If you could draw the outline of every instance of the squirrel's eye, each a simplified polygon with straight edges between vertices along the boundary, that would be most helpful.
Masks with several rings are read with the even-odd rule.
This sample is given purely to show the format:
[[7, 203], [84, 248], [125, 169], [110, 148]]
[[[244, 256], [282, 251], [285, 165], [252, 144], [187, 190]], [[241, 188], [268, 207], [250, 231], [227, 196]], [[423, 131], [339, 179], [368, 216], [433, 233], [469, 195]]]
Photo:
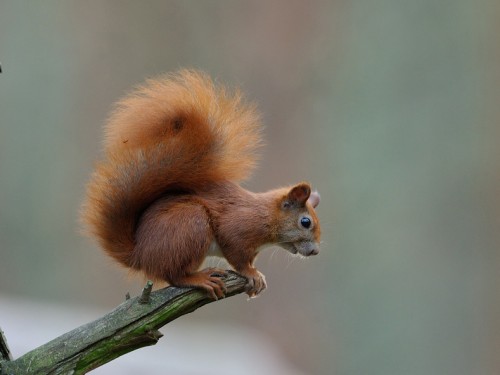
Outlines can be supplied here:
[[303, 227], [307, 229], [308, 228], [311, 226], [311, 219], [307, 217], [302, 217], [300, 221], [300, 223]]

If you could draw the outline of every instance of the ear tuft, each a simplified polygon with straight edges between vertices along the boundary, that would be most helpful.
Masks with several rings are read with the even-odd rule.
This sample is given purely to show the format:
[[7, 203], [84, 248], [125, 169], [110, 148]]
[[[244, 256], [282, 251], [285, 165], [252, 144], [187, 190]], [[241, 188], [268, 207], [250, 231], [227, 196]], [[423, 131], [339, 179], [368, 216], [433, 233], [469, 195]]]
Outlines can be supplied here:
[[295, 206], [303, 207], [310, 196], [311, 192], [311, 186], [307, 183], [300, 183], [292, 188], [289, 192], [287, 196], [287, 201], [291, 204]]
[[320, 195], [317, 191], [313, 191], [310, 195], [308, 199], [308, 201], [314, 209], [315, 208], [318, 206], [318, 205], [320, 201]]

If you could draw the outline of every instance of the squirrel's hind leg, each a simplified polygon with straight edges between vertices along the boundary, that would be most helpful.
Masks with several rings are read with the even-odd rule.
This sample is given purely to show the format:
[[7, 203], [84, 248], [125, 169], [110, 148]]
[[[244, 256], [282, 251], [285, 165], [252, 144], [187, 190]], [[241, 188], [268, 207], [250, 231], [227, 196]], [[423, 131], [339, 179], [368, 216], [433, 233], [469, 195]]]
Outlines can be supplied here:
[[181, 277], [174, 282], [173, 285], [178, 286], [194, 287], [206, 290], [211, 297], [216, 300], [223, 297], [227, 291], [224, 283], [221, 279], [221, 277], [226, 275], [225, 271], [218, 269], [208, 268], [203, 270], [195, 272], [185, 276]]
[[212, 298], [217, 299], [223, 297], [225, 292], [225, 286], [220, 277], [225, 275], [225, 271], [217, 269], [198, 270], [206, 256], [214, 239], [213, 233], [210, 225], [210, 219], [204, 206], [195, 200], [191, 200], [187, 195], [182, 197], [160, 199], [146, 210], [139, 221], [136, 233], [136, 243], [133, 254], [134, 267], [143, 271], [149, 278], [166, 280], [171, 285], [181, 287], [195, 287], [206, 290]]

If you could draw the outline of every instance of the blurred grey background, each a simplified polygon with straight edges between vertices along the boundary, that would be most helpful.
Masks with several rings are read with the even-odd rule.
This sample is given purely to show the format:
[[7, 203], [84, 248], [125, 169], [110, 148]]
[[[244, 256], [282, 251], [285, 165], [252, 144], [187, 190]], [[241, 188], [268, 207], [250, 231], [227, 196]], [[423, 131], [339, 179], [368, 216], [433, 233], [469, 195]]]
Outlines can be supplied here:
[[[5, 1], [0, 2], [0, 59], [4, 71], [0, 76], [0, 323], [10, 341], [23, 341], [27, 350], [33, 346], [20, 318], [8, 328], [4, 325], [15, 315], [38, 318], [39, 306], [57, 306], [49, 315], [63, 324], [63, 310], [76, 311], [88, 308], [104, 312], [119, 304], [127, 291], [137, 295], [143, 285], [105, 257], [93, 242], [79, 235], [78, 213], [86, 181], [100, 153], [101, 127], [113, 102], [144, 78], [183, 67], [201, 68], [223, 82], [241, 87], [259, 106], [265, 122], [266, 147], [260, 168], [246, 186], [257, 191], [309, 179], [323, 196], [318, 210], [322, 223], [324, 245], [319, 256], [306, 261], [290, 259], [283, 251], [268, 251], [258, 258], [258, 265], [267, 278], [269, 288], [259, 299], [248, 301], [241, 295], [206, 307], [182, 319], [180, 338], [201, 331], [195, 351], [187, 339], [170, 341], [156, 357], [158, 374], [163, 373], [160, 365], [179, 353], [191, 353], [191, 361], [204, 360], [205, 372], [180, 368], [173, 373], [216, 373], [225, 354], [218, 351], [216, 337], [227, 329], [240, 339], [242, 367], [260, 341], [275, 348], [258, 352], [252, 359], [257, 363], [278, 355], [290, 367], [282, 373], [353, 375], [358, 374], [500, 374], [500, 199], [500, 107], [500, 5], [497, 0], [409, 1], [402, 0], [276, 1], [79, 1]], [[134, 358], [139, 362], [153, 348], [139, 350]], [[111, 374], [105, 365], [99, 373]], [[65, 330], [47, 333], [54, 337]], [[162, 330], [169, 337], [169, 325]]]

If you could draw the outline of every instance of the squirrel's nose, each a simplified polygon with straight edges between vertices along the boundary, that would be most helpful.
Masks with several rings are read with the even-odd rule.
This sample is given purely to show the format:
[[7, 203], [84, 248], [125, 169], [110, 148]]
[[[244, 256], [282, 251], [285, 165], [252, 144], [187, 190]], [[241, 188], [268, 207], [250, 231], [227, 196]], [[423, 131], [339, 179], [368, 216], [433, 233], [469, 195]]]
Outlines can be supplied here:
[[311, 251], [311, 255], [315, 255], [319, 254], [319, 249], [315, 248]]
[[309, 254], [310, 255], [315, 255], [319, 254], [319, 248], [316, 246], [312, 248]]

